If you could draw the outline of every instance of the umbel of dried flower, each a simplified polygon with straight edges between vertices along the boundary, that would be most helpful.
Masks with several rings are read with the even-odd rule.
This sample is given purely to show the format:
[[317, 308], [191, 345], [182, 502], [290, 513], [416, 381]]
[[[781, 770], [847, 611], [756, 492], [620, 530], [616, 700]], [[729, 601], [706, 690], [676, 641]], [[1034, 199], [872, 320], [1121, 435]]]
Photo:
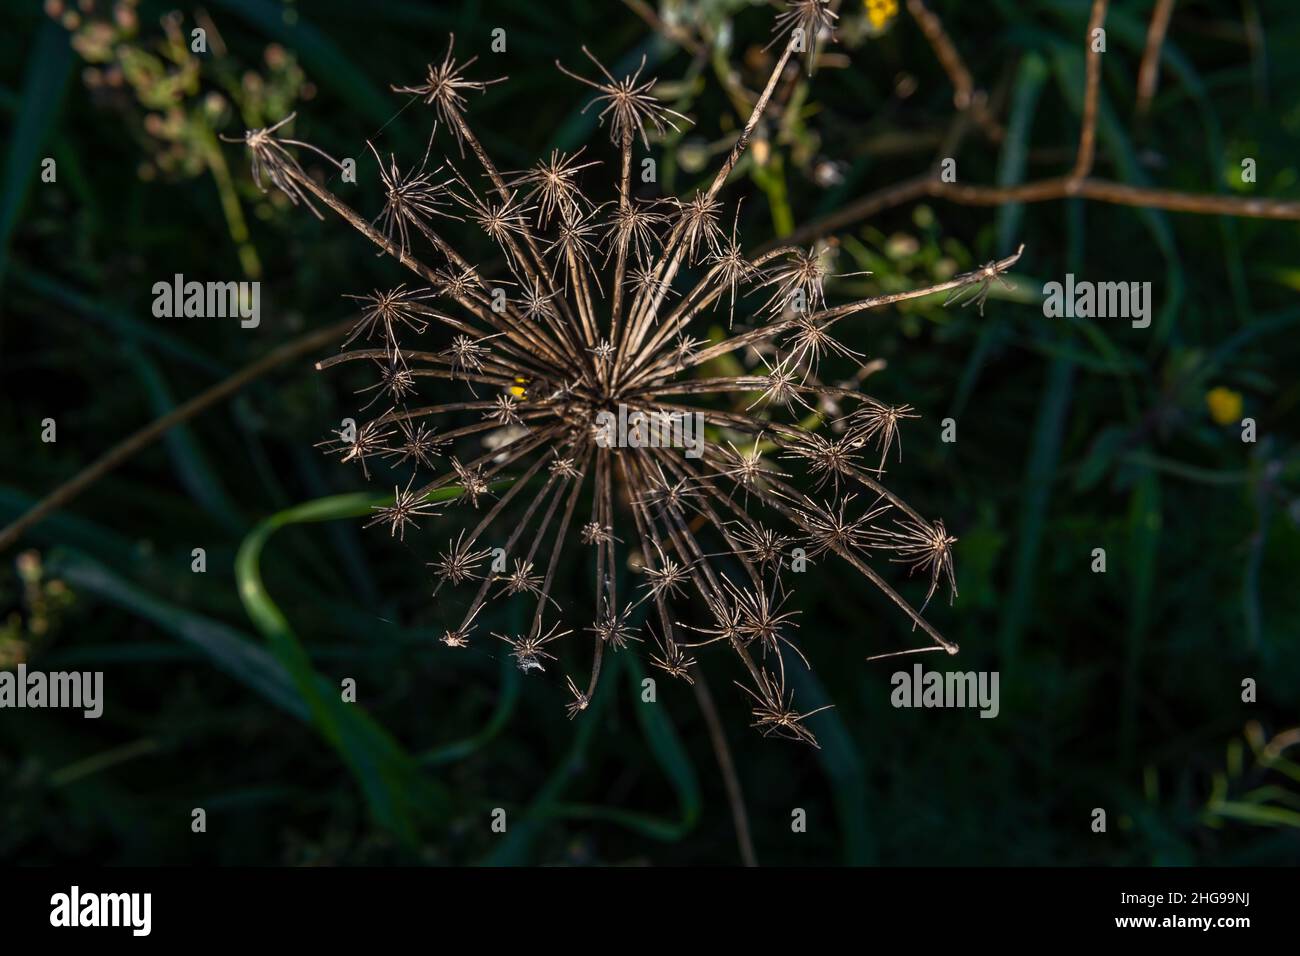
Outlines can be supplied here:
[[[716, 644], [733, 654], [759, 731], [817, 744], [785, 683], [790, 654], [807, 666], [795, 636], [797, 612], [787, 608], [796, 564], [833, 559], [849, 562], [929, 637], [928, 650], [957, 651], [868, 561], [879, 552], [929, 577], [926, 604], [942, 583], [956, 594], [952, 544], [942, 522], [923, 517], [882, 483], [886, 462], [912, 409], [821, 381], [821, 358], [860, 359], [832, 336], [835, 324], [868, 309], [939, 292], [983, 294], [1020, 253], [935, 286], [827, 307], [828, 250], [782, 246], [752, 257], [742, 250], [737, 209], [726, 232], [721, 193], [790, 61], [832, 38], [834, 15], [822, 0], [800, 0], [775, 21], [780, 55], [742, 131], [709, 185], [688, 198], [638, 199], [632, 193], [633, 148], [690, 120], [658, 101], [643, 66], [619, 80], [584, 49], [597, 74], [560, 69], [595, 91], [592, 103], [618, 154], [611, 196], [599, 202], [587, 193], [598, 160], [553, 152], [528, 171], [499, 171], [467, 121], [468, 96], [500, 80], [472, 80], [454, 54], [454, 38], [421, 83], [393, 88], [421, 98], [483, 172], [474, 178], [447, 162], [430, 170], [430, 150], [406, 170], [373, 149], [386, 202], [369, 221], [306, 173], [288, 147], [305, 148], [338, 164], [315, 146], [276, 136], [286, 121], [244, 135], [259, 177], [318, 215], [326, 206], [412, 273], [421, 284], [366, 295], [344, 351], [317, 366], [373, 361], [385, 411], [326, 445], [364, 470], [377, 458], [411, 473], [373, 520], [400, 538], [439, 508], [428, 496], [445, 485], [459, 489], [457, 503], [482, 515], [430, 564], [435, 589], [470, 587], [469, 607], [441, 638], [450, 649], [499, 640], [525, 673], [556, 667], [558, 642], [586, 641], [593, 648], [585, 680], [566, 673], [570, 717], [584, 712], [597, 688], [603, 655], [651, 640], [650, 661], [668, 675], [692, 682], [699, 650]], [[667, 447], [616, 447], [597, 441], [598, 417], [621, 407], [650, 416], [700, 415], [713, 436], [697, 459]], [[582, 623], [551, 592], [566, 544], [594, 557], [594, 598]], [[444, 237], [444, 220], [482, 230], [499, 251], [505, 273], [491, 278]], [[475, 621], [488, 599], [529, 601], [528, 625], [519, 633], [482, 635]], [[467, 400], [428, 406], [412, 401], [425, 378], [464, 383]], [[751, 295], [748, 328], [707, 344], [691, 330], [725, 310], [729, 331]], [[635, 552], [642, 577], [632, 595], [619, 593], [620, 568]], [[711, 375], [723, 355], [749, 361], [750, 374]], [[801, 416], [834, 409], [835, 427], [805, 428]], [[493, 547], [504, 547], [510, 565], [491, 571]]]

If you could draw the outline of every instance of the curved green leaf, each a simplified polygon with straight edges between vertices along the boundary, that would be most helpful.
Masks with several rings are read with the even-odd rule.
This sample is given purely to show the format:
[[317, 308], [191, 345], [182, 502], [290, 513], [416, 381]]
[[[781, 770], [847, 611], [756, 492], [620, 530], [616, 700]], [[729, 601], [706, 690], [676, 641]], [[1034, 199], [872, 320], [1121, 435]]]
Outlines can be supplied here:
[[[414, 758], [359, 706], [343, 702], [337, 685], [315, 670], [303, 645], [265, 587], [261, 574], [261, 555], [272, 534], [288, 525], [364, 516], [392, 499], [365, 492], [319, 498], [280, 512], [262, 521], [244, 540], [235, 559], [235, 573], [240, 597], [251, 620], [267, 640], [271, 651], [289, 673], [317, 728], [339, 753], [360, 786], [376, 822], [397, 834], [406, 844], [414, 843], [418, 822], [427, 816], [442, 817], [449, 813], [450, 797], [446, 790], [425, 775]], [[429, 495], [429, 500], [445, 500], [460, 495], [460, 488], [442, 488]]]

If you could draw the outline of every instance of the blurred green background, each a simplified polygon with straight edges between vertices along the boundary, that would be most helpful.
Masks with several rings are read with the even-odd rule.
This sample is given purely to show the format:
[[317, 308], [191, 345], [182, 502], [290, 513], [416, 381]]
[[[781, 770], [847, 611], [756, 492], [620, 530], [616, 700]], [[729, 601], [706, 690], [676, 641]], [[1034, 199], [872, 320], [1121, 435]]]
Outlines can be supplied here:
[[[957, 535], [958, 601], [931, 605], [930, 617], [962, 653], [866, 664], [864, 656], [918, 643], [902, 616], [835, 563], [803, 575], [793, 600], [812, 673], [791, 678], [801, 707], [836, 706], [810, 720], [822, 750], [759, 737], [723, 654], [700, 654], [736, 763], [762, 864], [1279, 864], [1300, 862], [1300, 300], [1300, 225], [1065, 201], [988, 208], [919, 201], [838, 228], [840, 272], [872, 271], [828, 286], [831, 299], [925, 285], [1027, 244], [1009, 290], [995, 288], [983, 315], [931, 299], [861, 316], [840, 327], [845, 344], [887, 364], [870, 382], [878, 398], [917, 406], [888, 484]], [[556, 675], [523, 679], [492, 646], [454, 652], [435, 642], [447, 618], [430, 599], [427, 569], [444, 528], [398, 542], [306, 502], [352, 492], [344, 511], [385, 490], [312, 448], [357, 407], [362, 378], [311, 369], [333, 344], [288, 363], [169, 433], [0, 555], [0, 656], [5, 666], [105, 671], [106, 713], [93, 722], [65, 712], [0, 711], [0, 858], [9, 863], [734, 863], [740, 859], [718, 767], [690, 689], [661, 679], [657, 706], [639, 701], [647, 648], [618, 655], [592, 713], [570, 724]], [[655, 145], [664, 193], [685, 195], [719, 163], [743, 117], [738, 98], [766, 78], [771, 8], [738, 0], [650, 3], [675, 39], [613, 0], [485, 0], [461, 3], [217, 0], [205, 4], [6, 4], [0, 51], [0, 525], [124, 437], [283, 343], [349, 316], [346, 298], [406, 280], [337, 219], [322, 222], [253, 186], [243, 148], [218, 141], [299, 111], [293, 135], [360, 161], [353, 205], [371, 215], [380, 205], [366, 137], [410, 163], [422, 154], [432, 114], [388, 88], [417, 81], [453, 32], [475, 78], [510, 75], [469, 104], [470, 120], [502, 169], [523, 169], [552, 147], [614, 157], [585, 92], [552, 65], [580, 66], [583, 41], [615, 69], [648, 57], [664, 97], [697, 123]], [[1131, 0], [1110, 11], [1096, 175], [1183, 190], [1300, 199], [1300, 5], [1280, 0], [1178, 0], [1150, 112], [1135, 115], [1135, 83], [1152, 2]], [[928, 168], [953, 140], [952, 86], [908, 11], [844, 0], [839, 44], [811, 79], [792, 77], [729, 191], [750, 249]], [[967, 129], [955, 153], [962, 182], [1011, 183], [1058, 174], [1074, 160], [1088, 3], [1077, 0], [932, 0], [1006, 134]], [[891, 708], [889, 674], [910, 664], [1001, 672], [1001, 716]], [[1157, 312], [1148, 330], [1117, 320], [1044, 319], [1038, 290], [1069, 272], [1095, 280], [1152, 281]], [[261, 279], [263, 324], [152, 318], [152, 284], [179, 272], [196, 279]], [[588, 601], [589, 577], [569, 561], [558, 599]], [[500, 604], [484, 613], [488, 629], [508, 629], [519, 610]], [[337, 703], [342, 678], [357, 680], [360, 706]], [[207, 30], [208, 54], [187, 50], [195, 26]], [[490, 832], [492, 808], [508, 809], [508, 833]], [[190, 833], [193, 807], [207, 809], [207, 834]], [[506, 29], [507, 53], [488, 52], [495, 27]], [[957, 420], [957, 442], [938, 440], [943, 418]], [[1244, 157], [1257, 160], [1257, 183], [1240, 182]], [[807, 833], [790, 832], [794, 807], [807, 810]], [[1107, 833], [1091, 832], [1094, 807], [1108, 810]], [[41, 442], [42, 419], [56, 419], [58, 442]], [[1256, 420], [1258, 441], [1241, 441], [1241, 418]], [[1242, 679], [1258, 681], [1258, 701], [1242, 702]], [[194, 547], [206, 549], [207, 572], [190, 571]], [[39, 179], [45, 157], [57, 161], [56, 183]], [[1090, 571], [1097, 547], [1107, 550], [1106, 574]]]

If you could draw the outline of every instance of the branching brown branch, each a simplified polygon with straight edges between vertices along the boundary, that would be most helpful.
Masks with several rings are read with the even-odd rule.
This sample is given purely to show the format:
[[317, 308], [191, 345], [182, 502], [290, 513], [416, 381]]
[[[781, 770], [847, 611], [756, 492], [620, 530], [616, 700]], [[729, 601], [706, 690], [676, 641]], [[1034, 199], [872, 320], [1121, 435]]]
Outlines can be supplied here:
[[[1100, 95], [1100, 53], [1092, 49], [1092, 32], [1104, 24], [1107, 0], [1094, 0], [1089, 19], [1087, 38], [1087, 78], [1079, 144], [1073, 169], [1066, 175], [1003, 187], [943, 182], [934, 171], [884, 187], [796, 230], [782, 241], [804, 243], [894, 207], [923, 198], [941, 199], [963, 205], [984, 206], [1079, 198], [1098, 202], [1186, 213], [1293, 221], [1300, 220], [1300, 201], [1195, 193], [1133, 185], [1090, 176], [1095, 160], [1096, 128]], [[919, 0], [909, 0], [909, 8], [937, 49], [936, 53], [958, 90], [974, 90], [971, 75], [934, 14]]]

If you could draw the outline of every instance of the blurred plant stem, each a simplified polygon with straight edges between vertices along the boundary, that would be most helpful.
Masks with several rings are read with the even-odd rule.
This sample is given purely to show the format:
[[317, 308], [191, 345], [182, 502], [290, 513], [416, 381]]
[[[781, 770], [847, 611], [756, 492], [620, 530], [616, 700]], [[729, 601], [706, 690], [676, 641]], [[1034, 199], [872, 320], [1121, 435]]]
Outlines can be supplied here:
[[766, 166], [754, 166], [751, 176], [763, 191], [769, 201], [774, 231], [777, 237], [783, 238], [792, 234], [795, 228], [794, 217], [790, 204], [784, 170], [784, 162], [781, 154], [773, 154]]

